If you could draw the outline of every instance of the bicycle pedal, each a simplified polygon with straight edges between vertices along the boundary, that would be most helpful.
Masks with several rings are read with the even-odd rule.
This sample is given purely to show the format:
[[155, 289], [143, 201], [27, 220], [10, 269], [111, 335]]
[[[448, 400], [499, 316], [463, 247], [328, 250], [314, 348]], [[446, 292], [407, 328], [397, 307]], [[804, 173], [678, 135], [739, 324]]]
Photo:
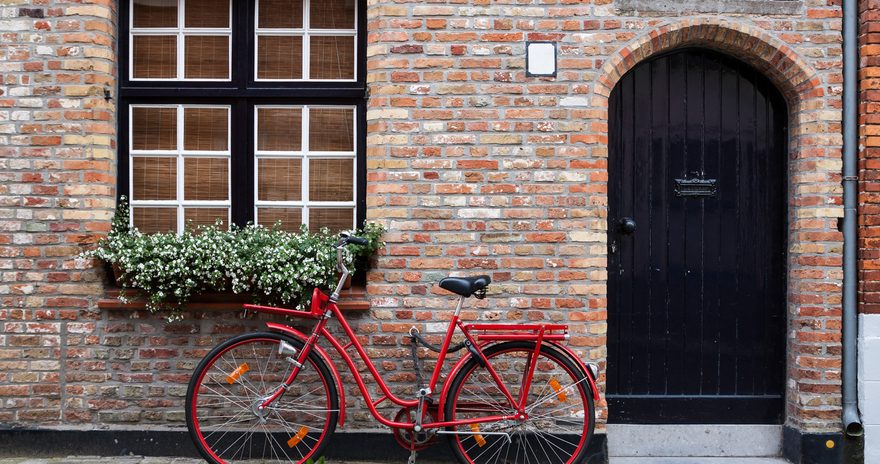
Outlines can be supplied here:
[[415, 451], [411, 451], [410, 455], [407, 461], [407, 464], [416, 464], [417, 452]]

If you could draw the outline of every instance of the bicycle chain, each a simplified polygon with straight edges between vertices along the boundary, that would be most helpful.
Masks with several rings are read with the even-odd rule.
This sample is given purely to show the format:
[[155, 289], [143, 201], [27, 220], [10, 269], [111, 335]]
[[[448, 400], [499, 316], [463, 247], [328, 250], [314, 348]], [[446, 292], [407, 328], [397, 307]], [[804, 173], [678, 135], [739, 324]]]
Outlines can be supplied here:
[[420, 389], [425, 387], [423, 382], [422, 371], [422, 364], [417, 352], [418, 348], [418, 342], [415, 336], [410, 335], [411, 343], [411, 354], [414, 362], [414, 366], [417, 384], [417, 388]]

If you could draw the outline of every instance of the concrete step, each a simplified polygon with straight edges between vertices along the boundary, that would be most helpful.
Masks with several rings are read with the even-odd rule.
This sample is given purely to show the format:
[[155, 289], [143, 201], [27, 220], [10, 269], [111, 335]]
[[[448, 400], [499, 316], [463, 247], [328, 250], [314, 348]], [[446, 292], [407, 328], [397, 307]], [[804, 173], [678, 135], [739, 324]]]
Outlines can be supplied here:
[[791, 464], [782, 458], [748, 458], [730, 457], [722, 458], [690, 457], [669, 457], [665, 458], [647, 457], [611, 457], [608, 464]]
[[[779, 457], [782, 453], [782, 439], [783, 429], [781, 425], [646, 425], [608, 424], [607, 429], [608, 450], [611, 457], [661, 457], [666, 458], [677, 457]], [[690, 461], [673, 460], [667, 464]], [[702, 460], [698, 462], [704, 463], [709, 461]]]

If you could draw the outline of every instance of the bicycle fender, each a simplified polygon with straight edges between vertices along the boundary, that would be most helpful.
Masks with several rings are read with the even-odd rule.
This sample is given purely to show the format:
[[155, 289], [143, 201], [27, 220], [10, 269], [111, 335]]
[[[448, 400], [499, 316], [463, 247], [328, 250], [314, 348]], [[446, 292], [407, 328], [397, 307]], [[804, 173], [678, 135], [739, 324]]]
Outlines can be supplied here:
[[587, 379], [593, 394], [594, 401], [598, 401], [600, 398], [598, 389], [596, 384], [596, 380], [593, 376], [592, 372], [573, 350], [566, 346], [553, 341], [548, 341], [547, 343], [558, 349], [568, 356], [584, 373]]
[[[344, 386], [338, 371], [336, 367], [325, 350], [316, 344], [313, 346], [320, 358], [327, 364], [336, 383], [337, 387], [337, 393], [339, 397], [339, 414], [338, 423], [340, 427], [344, 427], [346, 406]], [[265, 323], [269, 330], [280, 332], [301, 340], [304, 344], [307, 340], [309, 336], [298, 330], [283, 324], [269, 322]]]

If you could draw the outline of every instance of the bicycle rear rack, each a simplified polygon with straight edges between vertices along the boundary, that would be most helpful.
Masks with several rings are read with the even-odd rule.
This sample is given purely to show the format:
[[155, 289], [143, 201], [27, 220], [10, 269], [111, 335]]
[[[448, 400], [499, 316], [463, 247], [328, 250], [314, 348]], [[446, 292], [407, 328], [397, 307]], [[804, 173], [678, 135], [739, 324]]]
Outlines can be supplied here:
[[521, 340], [536, 341], [543, 329], [543, 340], [552, 341], [563, 341], [569, 339], [568, 326], [563, 324], [467, 324], [463, 327], [478, 341], [510, 341]]

